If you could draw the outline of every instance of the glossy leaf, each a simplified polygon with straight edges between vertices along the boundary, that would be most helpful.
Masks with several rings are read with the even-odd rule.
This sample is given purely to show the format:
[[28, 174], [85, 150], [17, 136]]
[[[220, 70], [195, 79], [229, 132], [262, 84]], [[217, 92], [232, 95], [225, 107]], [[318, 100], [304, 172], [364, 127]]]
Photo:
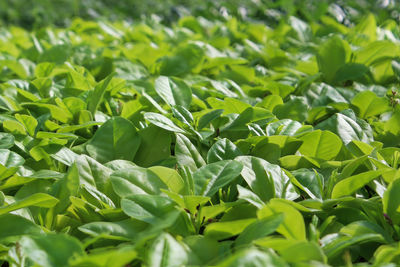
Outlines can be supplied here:
[[278, 165], [271, 164], [266, 161], [259, 158], [247, 156], [241, 156], [234, 159], [244, 165], [241, 175], [255, 194], [260, 197], [261, 200], [266, 201], [277, 196], [284, 198], [296, 198], [297, 194], [294, 190], [293, 186], [290, 183], [289, 178], [282, 170]]
[[303, 217], [299, 211], [288, 203], [283, 201], [279, 199], [273, 199], [259, 211], [258, 211], [257, 215], [259, 219], [262, 219], [269, 216], [280, 214], [284, 214], [284, 220], [277, 229], [277, 231], [289, 239], [305, 240], [306, 238], [305, 226]]
[[188, 259], [187, 253], [184, 247], [169, 234], [162, 234], [154, 240], [148, 252], [148, 261], [149, 265], [154, 266], [166, 266], [170, 267], [175, 266], [181, 266], [187, 263]]
[[55, 198], [47, 194], [41, 193], [37, 193], [22, 199], [16, 201], [7, 205], [0, 207], [0, 215], [6, 214], [12, 211], [14, 211], [23, 208], [32, 206], [49, 208], [53, 207], [58, 203], [58, 199]]
[[350, 195], [359, 189], [366, 184], [380, 176], [385, 170], [379, 170], [375, 171], [372, 171], [364, 172], [360, 174], [357, 174], [339, 181], [333, 188], [332, 193], [332, 198], [338, 198], [343, 196]]
[[82, 246], [77, 239], [72, 237], [61, 234], [48, 234], [40, 236], [33, 237], [27, 236], [23, 237], [20, 241], [21, 253], [33, 262], [41, 266], [48, 267], [64, 266], [68, 266], [68, 262], [72, 257], [74, 255], [82, 255], [84, 251]]
[[133, 124], [127, 120], [120, 117], [115, 117], [104, 124], [98, 129], [93, 137], [89, 142], [86, 147], [89, 154], [91, 156], [99, 162], [104, 163], [116, 159], [132, 160], [134, 157], [140, 145], [140, 138]]
[[172, 106], [181, 105], [187, 108], [190, 104], [192, 99], [192, 93], [190, 87], [186, 85], [183, 81], [177, 79], [164, 76], [159, 76], [155, 81], [155, 89], [157, 93], [168, 105]]
[[121, 197], [126, 197], [131, 196], [137, 194], [147, 194], [156, 195], [160, 193], [160, 189], [167, 189], [167, 187], [164, 183], [155, 173], [150, 170], [144, 168], [138, 167], [129, 167], [131, 168], [116, 171], [111, 174], [110, 178], [113, 187], [116, 193]]
[[230, 160], [226, 160], [209, 164], [201, 168], [194, 172], [193, 177], [195, 184], [195, 193], [199, 195], [208, 196], [213, 196], [218, 190], [232, 181], [239, 176], [243, 166], [238, 162]]

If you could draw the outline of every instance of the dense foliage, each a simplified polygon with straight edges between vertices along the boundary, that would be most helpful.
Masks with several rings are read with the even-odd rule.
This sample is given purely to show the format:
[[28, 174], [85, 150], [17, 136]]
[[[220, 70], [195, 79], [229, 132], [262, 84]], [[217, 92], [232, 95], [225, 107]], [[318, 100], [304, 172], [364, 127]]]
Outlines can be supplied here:
[[[192, 8], [194, 16], [180, 15], [166, 23], [163, 16], [146, 16], [139, 22], [101, 20], [96, 22], [76, 18], [65, 28], [50, 26], [31, 31], [12, 25], [0, 28], [0, 266], [7, 266], [293, 266], [397, 266], [400, 262], [400, 114], [398, 85], [400, 77], [400, 28], [395, 19], [398, 15], [393, 1], [350, 1], [346, 4], [315, 1], [315, 5], [307, 6], [306, 1], [252, 2], [241, 11], [239, 0], [221, 12], [221, 7], [206, 1], [201, 5]], [[9, 19], [13, 9], [1, 10], [4, 23], [23, 23], [16, 14], [15, 21]], [[64, 17], [60, 15], [42, 22], [46, 25]], [[3, 5], [17, 5], [25, 1], [5, 1]], [[125, 12], [122, 0], [114, 13]], [[72, 1], [79, 7], [84, 1]], [[204, 14], [206, 4], [210, 13]]]
[[291, 16], [296, 16], [308, 22], [319, 21], [321, 17], [327, 15], [348, 26], [359, 21], [367, 12], [374, 12], [379, 23], [389, 19], [400, 19], [400, 0], [264, 0], [240, 0], [218, 1], [205, 0], [201, 1], [173, 0], [148, 0], [144, 1], [138, 0], [16, 0], [2, 0], [0, 4], [0, 23], [7, 25], [19, 25], [29, 29], [52, 25], [63, 26], [68, 26], [73, 18], [78, 17], [88, 20], [94, 20], [103, 19], [115, 21], [122, 20], [135, 21], [139, 19], [156, 16], [166, 24], [170, 24], [187, 15], [201, 16], [211, 20], [220, 20], [233, 16], [243, 21], [247, 20], [274, 23], [279, 23], [282, 19], [286, 19]]

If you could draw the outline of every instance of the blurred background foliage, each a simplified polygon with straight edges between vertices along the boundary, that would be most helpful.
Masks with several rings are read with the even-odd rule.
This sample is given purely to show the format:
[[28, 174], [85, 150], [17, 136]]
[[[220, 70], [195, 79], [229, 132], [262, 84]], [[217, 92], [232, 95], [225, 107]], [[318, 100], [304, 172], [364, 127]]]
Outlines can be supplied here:
[[137, 20], [149, 17], [156, 17], [166, 24], [171, 24], [186, 15], [200, 16], [210, 19], [223, 19], [234, 16], [242, 20], [263, 21], [269, 24], [279, 23], [281, 20], [294, 15], [307, 21], [317, 21], [323, 16], [327, 15], [348, 26], [358, 21], [365, 13], [372, 12], [376, 15], [378, 23], [389, 19], [400, 20], [400, 0], [288, 0], [232, 0], [226, 1], [204, 0], [189, 1], [185, 0], [103, 0], [0, 0], [0, 25], [17, 25], [31, 30], [53, 25], [63, 27], [68, 26], [74, 18], [80, 17], [86, 20], [96, 20], [105, 19], [113, 21], [118, 20]]

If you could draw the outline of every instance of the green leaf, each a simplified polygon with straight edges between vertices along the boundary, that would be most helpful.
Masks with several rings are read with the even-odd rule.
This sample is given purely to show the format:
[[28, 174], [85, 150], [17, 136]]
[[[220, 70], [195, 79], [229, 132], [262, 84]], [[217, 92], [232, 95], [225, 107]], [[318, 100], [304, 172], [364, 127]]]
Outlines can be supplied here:
[[238, 198], [246, 201], [258, 208], [262, 208], [264, 204], [264, 203], [255, 193], [250, 190], [239, 185], [237, 185], [237, 189], [239, 194]]
[[242, 101], [241, 101], [237, 99], [227, 97], [222, 100], [215, 98], [208, 98], [206, 99], [208, 104], [213, 108], [219, 110], [219, 109], [223, 109], [223, 115], [232, 114], [230, 113], [235, 113], [239, 114], [246, 110], [246, 109], [251, 108], [251, 105]]
[[389, 101], [382, 97], [377, 97], [375, 93], [370, 91], [366, 91], [358, 93], [354, 98], [353, 98], [351, 102], [353, 106], [354, 106], [359, 117], [364, 119], [373, 116], [379, 115], [385, 112], [390, 110], [390, 108], [388, 102]]
[[111, 174], [110, 178], [114, 189], [117, 194], [121, 197], [126, 197], [131, 196], [137, 194], [147, 194], [156, 195], [160, 193], [160, 189], [167, 189], [167, 187], [161, 179], [151, 170], [139, 167], [131, 167], [126, 169], [116, 171]]
[[277, 163], [279, 158], [283, 156], [292, 154], [296, 153], [296, 152], [303, 142], [301, 140], [291, 137], [279, 135], [270, 136], [271, 137], [264, 138], [257, 142], [254, 147], [251, 151], [251, 155], [262, 158], [266, 160], [271, 163]]
[[202, 48], [195, 44], [190, 43], [186, 45], [178, 47], [174, 55], [172, 56], [166, 56], [158, 59], [155, 67], [158, 73], [162, 75], [171, 76], [178, 76], [186, 74], [191, 72], [195, 68], [202, 62], [204, 56], [204, 52]]
[[192, 125], [194, 121], [193, 115], [191, 114], [189, 110], [182, 106], [178, 105], [171, 107], [171, 109], [173, 116], [179, 120], [181, 122], [186, 125], [193, 131], [194, 131], [194, 128], [192, 126]]
[[307, 262], [311, 261], [324, 262], [328, 261], [321, 247], [317, 244], [313, 242], [304, 241], [300, 241], [278, 252], [287, 262], [292, 263]]
[[160, 161], [168, 158], [171, 154], [171, 141], [172, 143], [171, 133], [154, 125], [150, 125], [150, 126], [143, 129], [138, 132], [141, 142], [138, 151], [137, 151], [133, 161], [137, 164], [143, 167], [147, 167], [151, 166]]
[[369, 72], [369, 68], [362, 64], [354, 63], [346, 63], [346, 64], [340, 67], [336, 73], [333, 79], [334, 82], [335, 80], [335, 83], [338, 83], [350, 81], [363, 81], [363, 80], [368, 73]]
[[182, 80], [175, 78], [171, 78], [164, 76], [159, 76], [155, 81], [155, 89], [157, 93], [168, 105], [172, 107], [178, 105], [185, 107], [189, 107], [192, 100], [192, 92], [189, 86]]
[[49, 233], [49, 234], [38, 236], [24, 236], [19, 242], [20, 247], [22, 255], [26, 257], [33, 262], [41, 266], [46, 267], [56, 267], [69, 266], [68, 262], [72, 257], [84, 254], [84, 251], [82, 246], [78, 239], [64, 234], [59, 234]]
[[43, 103], [26, 103], [22, 106], [29, 108], [36, 108], [45, 110], [49, 112], [52, 118], [62, 123], [68, 123], [73, 119], [73, 115], [71, 113], [67, 108], [63, 108], [56, 105]]
[[0, 207], [0, 215], [1, 215], [23, 208], [32, 206], [39, 207], [50, 208], [55, 206], [59, 201], [59, 200], [55, 198], [50, 195], [43, 193], [36, 193], [27, 197], [16, 201], [8, 205]]
[[[78, 169], [76, 164], [73, 164], [69, 169], [67, 173], [64, 177], [53, 184], [51, 189], [52, 195], [56, 196], [60, 201], [54, 208], [49, 211], [49, 215], [61, 213], [65, 211], [71, 203], [70, 198], [72, 196], [77, 196], [80, 184], [79, 175]], [[52, 220], [55, 218], [48, 217]]]
[[104, 96], [104, 95], [107, 90], [110, 83], [112, 79], [115, 74], [113, 73], [108, 76], [103, 80], [97, 84], [93, 91], [91, 91], [87, 105], [87, 109], [91, 112], [94, 117], [95, 113]]
[[270, 250], [265, 251], [261, 251], [255, 248], [250, 248], [245, 250], [241, 250], [228, 257], [219, 264], [215, 266], [220, 267], [231, 267], [229, 266], [244, 267], [250, 266], [259, 267], [265, 266], [276, 267], [288, 267], [289, 265], [282, 259], [275, 254]]
[[389, 185], [383, 196], [382, 201], [383, 207], [383, 211], [390, 219], [394, 224], [398, 224], [400, 221], [400, 212], [398, 208], [400, 205], [400, 179], [397, 179], [392, 182]]
[[350, 56], [350, 52], [351, 50], [349, 44], [338, 36], [333, 36], [320, 46], [317, 56], [317, 60], [319, 69], [322, 73], [324, 78], [328, 83], [332, 83], [338, 70], [347, 62]]
[[13, 145], [14, 147], [14, 141], [15, 139], [13, 135], [9, 133], [2, 133], [4, 132], [0, 133], [0, 149], [7, 149], [12, 147]]
[[32, 116], [16, 114], [15, 117], [20, 123], [24, 125], [25, 128], [29, 135], [34, 136], [36, 132], [36, 128], [38, 124], [37, 120]]
[[131, 217], [131, 218], [152, 224], [156, 224], [166, 216], [167, 216], [168, 212], [173, 211], [175, 203], [170, 199], [166, 197], [162, 196], [152, 195], [138, 195], [132, 195], [128, 197], [121, 200], [121, 206], [124, 213]]
[[91, 157], [102, 163], [117, 159], [133, 160], [134, 157], [140, 145], [140, 137], [132, 123], [124, 118], [118, 117], [114, 117], [106, 122], [98, 129], [93, 137], [86, 146], [86, 149]]
[[235, 246], [241, 246], [249, 244], [254, 240], [267, 236], [271, 234], [276, 231], [276, 230], [283, 221], [285, 216], [282, 214], [277, 214], [256, 221], [251, 224], [245, 228], [235, 241]]
[[166, 117], [160, 114], [151, 112], [148, 112], [144, 114], [144, 118], [153, 124], [165, 130], [177, 133], [185, 133], [185, 130], [184, 130], [180, 128], [172, 121]]
[[350, 236], [354, 236], [362, 234], [366, 234], [370, 233], [375, 234], [381, 234], [384, 239], [388, 242], [393, 242], [393, 240], [391, 236], [379, 225], [375, 223], [368, 221], [364, 221], [360, 220], [362, 221], [356, 221], [349, 224], [345, 226], [340, 229], [340, 233], [342, 233], [346, 234]]
[[294, 136], [300, 128], [301, 130], [302, 124], [296, 121], [294, 121], [290, 119], [285, 119], [274, 122], [273, 122], [267, 125], [266, 132], [268, 136], [277, 135], [281, 135]]
[[216, 109], [214, 110], [210, 110], [212, 111], [208, 112], [202, 116], [200, 118], [198, 121], [198, 129], [202, 129], [206, 127], [210, 123], [217, 118], [221, 116], [224, 111], [223, 109]]
[[211, 163], [224, 160], [230, 160], [242, 154], [240, 150], [229, 140], [225, 138], [219, 140], [212, 145], [208, 152], [207, 157], [207, 163]]
[[16, 60], [10, 60], [4, 59], [6, 60], [0, 60], [0, 66], [9, 68], [10, 70], [16, 74], [19, 78], [23, 79], [27, 79], [29, 74], [28, 75], [28, 70], [24, 67], [23, 62]]
[[332, 234], [332, 236], [327, 234], [326, 239], [321, 239], [322, 246], [325, 253], [329, 260], [335, 260], [340, 254], [344, 250], [352, 246], [357, 244], [361, 244], [369, 242], [377, 242], [382, 241], [382, 236], [378, 234], [361, 234], [353, 237], [349, 236], [344, 236], [336, 234]]
[[161, 267], [167, 267], [184, 266], [188, 262], [189, 258], [188, 254], [185, 248], [176, 240], [170, 235], [166, 233], [163, 233], [153, 241], [147, 252], [147, 260], [148, 266]]
[[305, 225], [303, 217], [299, 211], [291, 205], [284, 201], [280, 199], [271, 199], [269, 203], [264, 206], [263, 208], [258, 211], [257, 216], [260, 219], [274, 215], [283, 213], [284, 217], [283, 221], [277, 229], [277, 231], [287, 238], [289, 239], [306, 240], [306, 234]]
[[0, 215], [0, 241], [6, 238], [23, 236], [24, 235], [34, 235], [43, 234], [42, 229], [38, 225], [31, 221], [27, 219], [20, 216], [8, 213], [9, 214]]
[[282, 105], [283, 103], [283, 102], [282, 98], [278, 95], [270, 95], [266, 97], [261, 101], [261, 102], [257, 104], [258, 107], [262, 107], [272, 112], [277, 105]]
[[192, 235], [184, 239], [185, 244], [189, 247], [191, 252], [190, 255], [190, 259], [194, 261], [194, 258], [198, 258], [199, 260], [198, 264], [206, 265], [218, 258], [219, 254], [220, 245], [217, 241], [210, 238], [205, 237], [202, 235]]
[[17, 121], [13, 120], [5, 120], [3, 123], [3, 128], [8, 132], [15, 135], [24, 135], [26, 134], [26, 130], [23, 124]]
[[370, 66], [377, 62], [387, 58], [391, 59], [392, 58], [399, 53], [399, 49], [396, 44], [390, 41], [386, 40], [381, 40], [379, 41], [371, 42], [366, 46], [358, 50], [354, 53], [355, 57], [355, 62], [363, 64]]
[[294, 191], [294, 187], [290, 183], [289, 178], [282, 170], [278, 165], [271, 164], [264, 160], [259, 158], [248, 156], [239, 156], [235, 160], [243, 164], [243, 168], [241, 172], [241, 175], [252, 190], [262, 201], [267, 201], [272, 198], [277, 197], [292, 199], [298, 198], [298, 194]]
[[78, 229], [84, 233], [94, 237], [100, 237], [110, 239], [127, 241], [133, 239], [139, 232], [144, 230], [147, 226], [146, 223], [130, 219], [121, 221], [113, 222], [104, 222], [106, 221], [98, 222], [94, 222], [82, 225]]
[[342, 147], [342, 142], [340, 138], [336, 135], [329, 131], [315, 130], [317, 131], [310, 132], [298, 138], [304, 142], [299, 149], [299, 152], [306, 156], [314, 157], [325, 160], [325, 161], [334, 159], [339, 153]]
[[155, 167], [150, 167], [149, 170], [155, 173], [168, 187], [170, 191], [177, 193], [181, 193], [185, 191], [185, 186], [184, 182], [182, 178], [176, 170], [161, 166], [153, 166]]
[[81, 155], [76, 158], [76, 165], [79, 176], [79, 183], [88, 187], [94, 187], [98, 189], [102, 192], [107, 192], [107, 188], [109, 185], [109, 178], [112, 172], [112, 170], [106, 167], [95, 160], [85, 155]]
[[50, 47], [50, 48], [45, 50], [39, 57], [39, 61], [44, 63], [49, 62], [57, 64], [63, 64], [66, 60], [67, 62], [70, 52], [70, 48], [68, 45], [60, 44], [59, 45], [55, 45]]
[[307, 118], [308, 105], [305, 98], [303, 97], [296, 97], [292, 99], [281, 105], [277, 105], [274, 109], [273, 112], [279, 119], [289, 119], [289, 118], [300, 122], [304, 122]]
[[332, 198], [339, 198], [343, 196], [351, 195], [352, 194], [365, 185], [378, 177], [388, 170], [377, 170], [375, 171], [369, 171], [354, 175], [344, 179], [340, 181], [333, 187], [332, 194]]
[[218, 240], [220, 240], [232, 237], [244, 231], [244, 229], [256, 221], [256, 219], [252, 218], [248, 219], [245, 219], [229, 221], [220, 222], [216, 222], [208, 225], [206, 228], [204, 233], [206, 237], [209, 237]]
[[175, 153], [176, 159], [177, 157], [177, 162], [179, 165], [188, 167], [190, 171], [194, 172], [194, 171], [203, 166], [207, 164], [206, 163], [196, 148], [187, 137], [181, 134], [177, 133], [176, 136]]
[[189, 210], [189, 212], [195, 214], [200, 206], [202, 206], [206, 203], [210, 201], [210, 198], [208, 197], [193, 195], [185, 195], [183, 196], [179, 194], [169, 191], [162, 189], [161, 191], [164, 193], [181, 207], [185, 209]]
[[195, 182], [195, 193], [199, 195], [206, 196], [213, 196], [219, 189], [228, 184], [238, 177], [243, 167], [241, 163], [235, 161], [229, 160], [225, 160], [206, 165], [202, 167], [193, 173], [193, 178]]
[[349, 143], [353, 140], [356, 140], [368, 143], [371, 141], [372, 137], [371, 129], [368, 124], [369, 129], [361, 126], [359, 122], [344, 114], [338, 113], [332, 116], [328, 119], [320, 123], [316, 127], [317, 129], [328, 130], [338, 135], [346, 146]]
[[[53, 85], [53, 81], [49, 78], [38, 78], [32, 81], [31, 80], [31, 84], [38, 90], [40, 95], [43, 97], [49, 97], [50, 90], [53, 88], [51, 88]], [[23, 93], [26, 95], [26, 92]]]
[[121, 248], [113, 249], [102, 250], [90, 253], [90, 255], [86, 255], [76, 258], [69, 262], [70, 267], [91, 266], [96, 266], [106, 267], [111, 265], [117, 267], [122, 267], [126, 266], [131, 262], [137, 257], [137, 253], [133, 247], [126, 246]]
[[322, 199], [323, 197], [324, 181], [323, 177], [314, 170], [314, 171], [309, 170], [302, 168], [304, 169], [299, 169], [291, 172], [298, 182], [302, 185], [301, 189], [305, 191], [311, 198], [315, 198]]
[[0, 149], [0, 180], [4, 179], [16, 173], [19, 167], [23, 165], [25, 161], [23, 157], [22, 157], [18, 154], [7, 149]]

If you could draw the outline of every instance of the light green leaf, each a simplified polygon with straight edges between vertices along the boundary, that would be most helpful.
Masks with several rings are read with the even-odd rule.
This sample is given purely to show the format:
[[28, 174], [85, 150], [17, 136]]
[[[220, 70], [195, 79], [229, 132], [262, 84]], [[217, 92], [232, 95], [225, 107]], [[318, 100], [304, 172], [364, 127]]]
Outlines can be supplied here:
[[340, 181], [333, 187], [332, 194], [331, 198], [338, 198], [352, 194], [365, 185], [378, 177], [388, 170], [374, 170], [376, 171], [372, 171], [362, 172], [362, 173], [351, 176]]
[[353, 98], [351, 102], [353, 106], [355, 106], [356, 111], [359, 117], [364, 119], [373, 116], [379, 115], [391, 109], [388, 103], [388, 100], [382, 97], [377, 97], [375, 93], [370, 91], [364, 91], [359, 93]]
[[185, 186], [184, 182], [182, 178], [176, 170], [161, 166], [154, 166], [147, 169], [153, 172], [163, 181], [165, 185], [167, 185], [170, 191], [177, 193], [181, 193], [185, 191]]
[[277, 231], [287, 238], [289, 239], [306, 240], [306, 234], [305, 225], [303, 217], [299, 211], [291, 205], [279, 199], [273, 199], [261, 209], [258, 211], [257, 216], [260, 219], [274, 215], [283, 213], [284, 217], [283, 221], [277, 229]]
[[104, 251], [102, 250], [93, 252], [88, 255], [86, 255], [76, 258], [69, 262], [69, 266], [74, 267], [88, 266], [105, 267], [109, 266], [118, 267], [122, 267], [126, 266], [131, 262], [137, 257], [137, 253], [134, 247], [126, 246], [119, 248], [106, 250]]
[[55, 206], [59, 201], [59, 200], [50, 195], [43, 193], [37, 193], [16, 201], [8, 205], [1, 207], [0, 208], [0, 215], [1, 215], [23, 208], [32, 206], [39, 207], [50, 208]]
[[340, 138], [336, 135], [329, 131], [324, 131], [318, 130], [310, 132], [298, 138], [304, 142], [299, 149], [299, 152], [306, 156], [314, 157], [325, 160], [325, 161], [334, 159], [339, 153], [342, 147], [342, 142]]

